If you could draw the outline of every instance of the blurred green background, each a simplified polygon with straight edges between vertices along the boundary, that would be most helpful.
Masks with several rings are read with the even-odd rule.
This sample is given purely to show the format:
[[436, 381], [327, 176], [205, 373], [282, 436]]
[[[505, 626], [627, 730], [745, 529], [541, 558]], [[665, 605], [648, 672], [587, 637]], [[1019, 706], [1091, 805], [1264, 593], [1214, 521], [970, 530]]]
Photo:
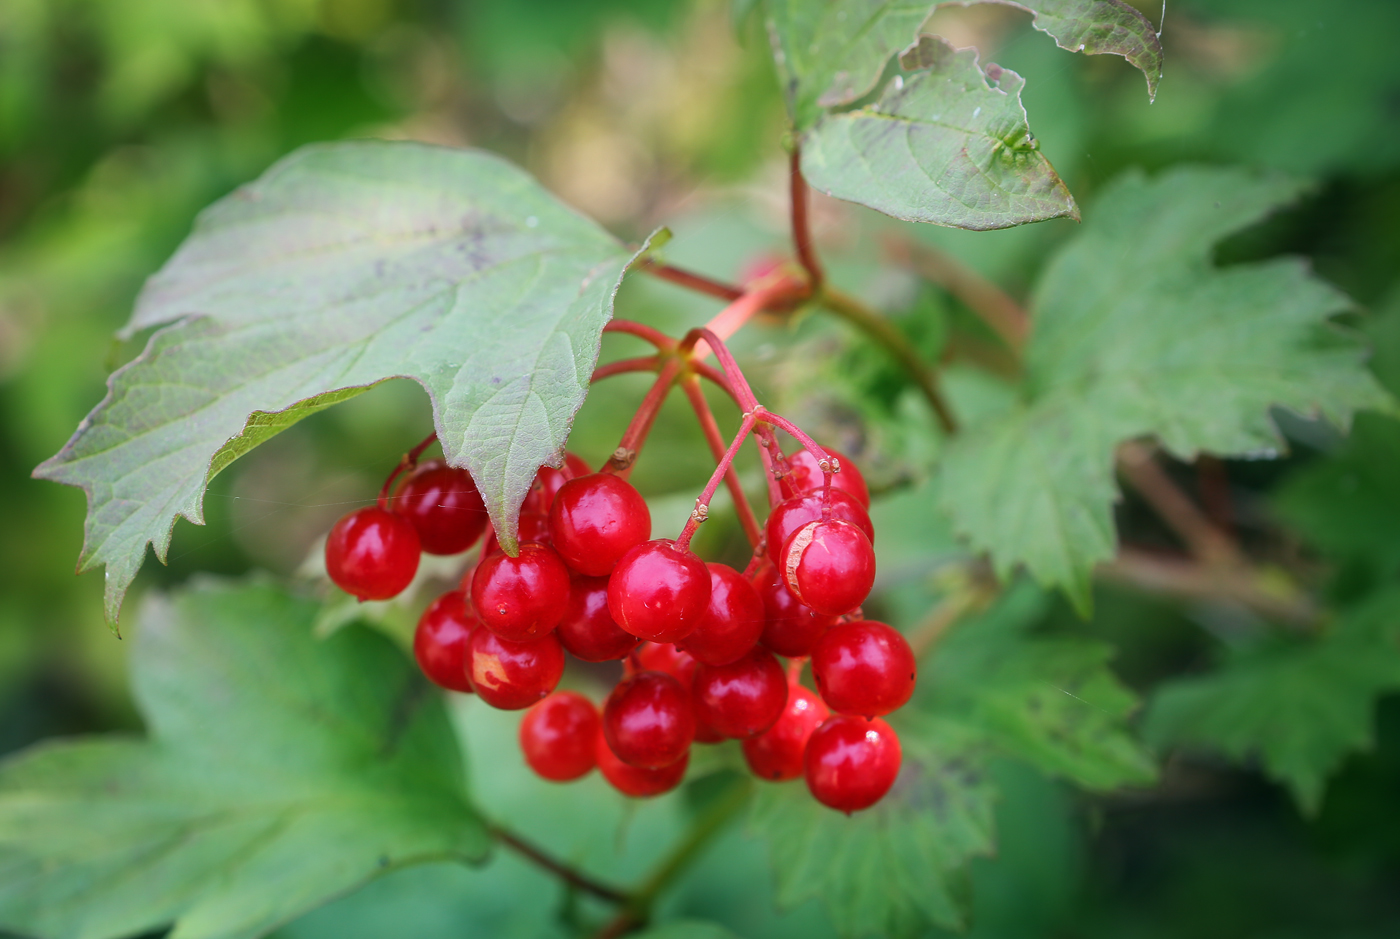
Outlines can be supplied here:
[[[188, 232], [195, 213], [294, 148], [311, 141], [370, 135], [485, 147], [527, 166], [554, 192], [631, 241], [664, 223], [676, 232], [671, 258], [728, 279], [755, 253], [785, 243], [783, 111], [764, 38], [754, 22], [734, 24], [728, 4], [714, 0], [0, 0], [0, 642], [0, 753], [50, 736], [139, 727], [124, 688], [122, 645], [102, 626], [100, 574], [72, 577], [84, 520], [80, 492], [28, 478], [102, 396], [107, 373], [137, 352], [112, 340], [141, 285]], [[1400, 333], [1400, 5], [1393, 0], [1191, 0], [1168, 5], [1163, 36], [1167, 66], [1156, 103], [1147, 102], [1141, 75], [1116, 58], [1067, 55], [1006, 6], [939, 11], [934, 29], [1027, 77], [1024, 101], [1042, 147], [1083, 205], [1121, 169], [1197, 160], [1277, 167], [1316, 181], [1305, 203], [1228, 243], [1222, 261], [1299, 253], [1359, 303], [1359, 321], [1377, 338], [1377, 371], [1396, 388]], [[1170, 764], [1157, 790], [1089, 800], [1018, 766], [1004, 770], [1000, 856], [974, 865], [975, 936], [1352, 937], [1400, 935], [1400, 699], [1380, 703], [1375, 750], [1349, 760], [1316, 818], [1303, 819], [1283, 791], [1252, 772], [1202, 760]], [[430, 428], [426, 396], [400, 381], [298, 425], [217, 478], [206, 500], [207, 527], [178, 524], [169, 566], [147, 565], [135, 592], [205, 573], [294, 572], [333, 519], [372, 493], [397, 456]], [[483, 871], [429, 868], [394, 875], [288, 928], [288, 935], [540, 935], [551, 912], [542, 875], [505, 856]], [[1270, 508], [1276, 488], [1332, 459], [1341, 442], [1328, 428], [1296, 422], [1297, 447], [1284, 459], [1223, 467], [1242, 538], [1303, 559], [1335, 593], [1395, 578], [1400, 528], [1377, 531], [1376, 565], [1331, 555], [1283, 528]], [[1087, 627], [1059, 606], [1046, 619], [1113, 640], [1120, 672], [1137, 689], [1209, 659], [1225, 625], [1208, 611], [1105, 588]], [[777, 918], [762, 850], [731, 832], [680, 886], [670, 906], [723, 921], [750, 937], [825, 935], [815, 906]], [[1074, 228], [1057, 222], [997, 233], [914, 231], [1022, 296], [1042, 261]], [[659, 503], [674, 492], [681, 519], [708, 471], [705, 448], [679, 409], [659, 424], [634, 480]], [[838, 281], [878, 288], [876, 222], [867, 214], [819, 200], [816, 231]], [[783, 364], [831, 343], [862, 360], [836, 325], [808, 320], [794, 330], [754, 330], [742, 346], [774, 395], [793, 389]], [[596, 464], [610, 452], [646, 382], [612, 381], [586, 404], [570, 447]], [[856, 416], [824, 425], [836, 443], [866, 451], [872, 482], [891, 487], [917, 472], [917, 441], [891, 444]], [[482, 801], [508, 797], [518, 768], [504, 717], [479, 722], [473, 742]], [[648, 282], [627, 287], [621, 313], [678, 328], [700, 322], [715, 305]], [[1126, 542], [1161, 540], [1160, 523], [1130, 497], [1118, 513]], [[917, 340], [925, 307], [946, 320], [965, 311], [932, 289], [904, 310]], [[729, 549], [725, 528], [706, 533], [713, 552]], [[1183, 486], [1196, 486], [1198, 467], [1175, 467]], [[604, 355], [635, 353], [612, 338]], [[879, 397], [878, 366], [865, 391]]]

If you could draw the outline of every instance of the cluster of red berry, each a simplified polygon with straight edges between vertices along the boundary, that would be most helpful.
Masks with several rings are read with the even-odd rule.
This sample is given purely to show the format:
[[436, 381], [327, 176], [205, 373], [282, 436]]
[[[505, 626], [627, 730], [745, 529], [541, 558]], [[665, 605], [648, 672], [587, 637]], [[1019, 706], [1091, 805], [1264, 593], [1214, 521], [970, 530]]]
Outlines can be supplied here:
[[[542, 777], [559, 782], [579, 778], [596, 766], [615, 788], [634, 797], [657, 795], [680, 784], [693, 744], [739, 739], [749, 767], [758, 777], [779, 782], [804, 776], [815, 798], [846, 813], [869, 807], [891, 788], [902, 762], [898, 737], [881, 718], [908, 702], [915, 686], [915, 656], [900, 632], [862, 617], [860, 608], [874, 584], [875, 562], [867, 486], [854, 465], [812, 442], [792, 424], [754, 404], [679, 539], [653, 539], [648, 504], [624, 476], [631, 459], [615, 460], [596, 474], [571, 453], [561, 469], [541, 467], [519, 513], [519, 554], [511, 557], [496, 542], [471, 475], [438, 461], [415, 465], [420, 446], [386, 482], [378, 505], [347, 514], [331, 530], [326, 547], [327, 570], [335, 583], [364, 600], [390, 598], [412, 581], [422, 551], [446, 555], [464, 551], [486, 533], [479, 560], [456, 589], [437, 598], [422, 615], [415, 636], [415, 654], [426, 676], [444, 688], [476, 695], [496, 709], [530, 709], [519, 729], [525, 760]], [[750, 432], [758, 436], [771, 474], [769, 515], [747, 570], [702, 561], [688, 545], [737, 449]], [[590, 664], [621, 659], [624, 672], [600, 711], [580, 693], [557, 691], [567, 654]], [[807, 448], [784, 458], [772, 433], [773, 426], [793, 432]], [[818, 695], [798, 681], [809, 658]], [[392, 483], [403, 470], [411, 470], [391, 499]]]

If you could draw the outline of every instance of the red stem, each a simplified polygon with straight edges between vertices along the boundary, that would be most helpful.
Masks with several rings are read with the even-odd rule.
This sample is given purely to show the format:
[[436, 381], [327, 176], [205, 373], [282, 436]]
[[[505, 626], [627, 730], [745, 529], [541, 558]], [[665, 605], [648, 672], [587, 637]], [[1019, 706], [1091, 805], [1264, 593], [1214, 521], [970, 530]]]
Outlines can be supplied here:
[[753, 411], [745, 414], [739, 429], [729, 447], [722, 457], [696, 504], [696, 508], [676, 542], [681, 548], [686, 548], [698, 527], [706, 518], [709, 504], [721, 481], [731, 467], [733, 459], [756, 421], [756, 417]]
[[648, 371], [655, 372], [659, 370], [661, 361], [661, 356], [648, 356], [619, 360], [597, 367], [592, 376], [591, 381], [596, 382], [606, 378], [625, 373]]
[[697, 339], [702, 339], [718, 359], [725, 375], [734, 390], [736, 399], [743, 411], [752, 411], [759, 406], [751, 388], [735, 360], [722, 339], [713, 331], [705, 327], [690, 332], [682, 343], [692, 343], [699, 353], [700, 344]]
[[[680, 385], [691, 405], [717, 463], [722, 460], [726, 449], [720, 430], [697, 379], [691, 376], [681, 379]], [[725, 475], [725, 482], [733, 500], [742, 526], [751, 545], [757, 546], [762, 538], [762, 530], [739, 480], [737, 472], [731, 464]]]
[[683, 362], [679, 357], [670, 357], [662, 367], [658, 376], [627, 427], [616, 451], [600, 471], [617, 475], [624, 479], [629, 476], [637, 456], [664, 401], [679, 373]]
[[740, 298], [745, 292], [740, 288], [667, 264], [652, 262], [643, 269], [659, 278], [697, 292], [716, 297], [731, 302]]
[[621, 333], [635, 336], [652, 344], [662, 351], [669, 351], [675, 348], [676, 344], [675, 340], [654, 328], [634, 321], [618, 319], [614, 319], [603, 326], [603, 333]]
[[819, 288], [824, 279], [824, 272], [816, 255], [811, 235], [808, 207], [808, 187], [801, 171], [800, 149], [794, 144], [790, 159], [790, 179], [791, 221], [795, 250], [799, 261], [808, 274], [812, 289]]
[[705, 363], [692, 360], [687, 364], [690, 370], [714, 383], [724, 391], [729, 397], [737, 402], [737, 397], [732, 386], [721, 372]]

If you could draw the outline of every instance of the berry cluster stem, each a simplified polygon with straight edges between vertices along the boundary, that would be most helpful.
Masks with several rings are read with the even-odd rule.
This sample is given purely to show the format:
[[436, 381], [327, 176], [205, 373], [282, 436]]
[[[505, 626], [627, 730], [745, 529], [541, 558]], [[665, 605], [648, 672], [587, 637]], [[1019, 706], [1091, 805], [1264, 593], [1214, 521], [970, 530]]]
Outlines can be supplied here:
[[739, 429], [730, 445], [720, 459], [716, 468], [701, 495], [697, 500], [696, 507], [677, 541], [681, 547], [687, 547], [696, 530], [707, 518], [709, 504], [720, 483], [731, 469], [733, 460], [758, 418], [754, 411], [745, 413]]
[[626, 479], [664, 401], [681, 370], [684, 361], [673, 356], [668, 358], [628, 426], [616, 450], [601, 471], [614, 474]]
[[[726, 448], [721, 432], [698, 381], [692, 375], [681, 378], [681, 388], [691, 405], [717, 463], [723, 460]], [[762, 529], [744, 491], [732, 462], [725, 472], [724, 479], [733, 500], [740, 522], [751, 545], [757, 545], [762, 537]]]
[[820, 288], [824, 280], [824, 272], [815, 251], [810, 228], [808, 186], [801, 171], [800, 149], [794, 144], [790, 157], [790, 179], [791, 225], [795, 251], [799, 261], [810, 279], [810, 286], [815, 290]]

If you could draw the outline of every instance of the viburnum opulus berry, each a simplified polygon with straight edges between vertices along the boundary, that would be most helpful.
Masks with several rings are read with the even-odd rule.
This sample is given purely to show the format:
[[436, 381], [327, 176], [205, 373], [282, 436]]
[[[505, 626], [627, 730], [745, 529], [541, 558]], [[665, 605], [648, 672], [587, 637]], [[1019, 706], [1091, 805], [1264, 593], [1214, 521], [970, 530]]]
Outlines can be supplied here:
[[454, 468], [439, 459], [418, 464], [403, 482], [393, 501], [393, 513], [410, 521], [418, 534], [423, 552], [448, 556], [465, 551], [475, 543], [486, 527], [488, 517], [483, 501], [471, 476], [466, 470]]
[[782, 568], [786, 585], [800, 601], [818, 613], [839, 616], [852, 611], [864, 601], [874, 584], [876, 558], [870, 542], [857, 525], [837, 519], [813, 521], [794, 532], [783, 549]]
[[[787, 457], [791, 472], [782, 479], [783, 492], [788, 496], [818, 490], [824, 487], [825, 479], [817, 457], [806, 449], [801, 449]], [[863, 476], [854, 461], [829, 448], [825, 448], [831, 456], [836, 457], [840, 466], [840, 471], [832, 475], [832, 487], [844, 491], [855, 498], [867, 510], [870, 504], [869, 490]]]
[[591, 470], [586, 462], [580, 457], [570, 452], [566, 453], [564, 463], [560, 468], [541, 466], [537, 472], [522, 507], [522, 511], [536, 513], [547, 516], [550, 510], [554, 497], [562, 486], [569, 481], [589, 474]]
[[611, 575], [609, 586], [609, 607], [615, 621], [626, 631], [640, 638], [656, 642], [673, 642], [688, 635], [707, 613], [710, 595], [710, 574], [704, 563], [689, 549], [667, 539], [658, 539], [638, 545], [624, 554]]
[[871, 718], [888, 714], [904, 705], [911, 698], [916, 682], [916, 661], [912, 650], [902, 634], [884, 623], [862, 620], [837, 625], [824, 635], [814, 649], [812, 657], [813, 676], [822, 698], [834, 712]]
[[763, 603], [755, 589], [739, 572], [724, 564], [710, 563], [706, 565], [710, 573], [711, 587], [708, 611], [693, 631], [675, 644], [700, 662], [711, 665], [723, 665], [737, 660], [756, 645], [764, 627], [765, 613]]
[[747, 764], [756, 777], [771, 781], [783, 781], [795, 779], [803, 775], [805, 750], [808, 740], [815, 729], [831, 715], [828, 708], [816, 694], [797, 684], [790, 684], [787, 703], [782, 714], [774, 725], [762, 734], [743, 741], [742, 748]]
[[594, 663], [624, 658], [638, 646], [640, 640], [620, 628], [612, 618], [607, 602], [608, 578], [577, 575], [572, 578], [567, 609], [556, 627], [555, 633], [566, 651], [582, 661]]
[[568, 481], [556, 493], [550, 509], [549, 522], [553, 545], [573, 571], [592, 576], [606, 576], [611, 574], [619, 559], [632, 548], [647, 541], [651, 534], [651, 518], [646, 502], [632, 485], [614, 474], [596, 473]]
[[674, 789], [683, 779], [689, 760], [689, 750], [674, 764], [656, 769], [651, 769], [629, 765], [618, 758], [609, 747], [601, 729], [595, 738], [595, 761], [602, 775], [616, 789], [626, 795], [636, 798], [652, 797]]
[[554, 690], [563, 674], [565, 662], [563, 649], [552, 634], [526, 642], [512, 642], [501, 638], [490, 629], [478, 628], [472, 632], [468, 645], [467, 668], [472, 687], [481, 699], [493, 707], [504, 710], [517, 710], [530, 706]]
[[781, 552], [794, 533], [807, 524], [829, 518], [850, 522], [860, 528], [870, 542], [874, 544], [874, 530], [868, 514], [862, 505], [847, 492], [832, 488], [829, 512], [824, 512], [824, 493], [820, 490], [802, 493], [786, 499], [773, 508], [765, 525], [766, 543], [770, 559], [781, 568]]
[[513, 558], [503, 553], [491, 555], [480, 562], [473, 576], [471, 587], [471, 600], [480, 620], [485, 626], [504, 638], [518, 642], [539, 638], [555, 628], [567, 609], [571, 585], [568, 568], [551, 547], [535, 543], [521, 544], [519, 556]]
[[766, 560], [754, 574], [754, 584], [764, 605], [765, 620], [760, 642], [775, 653], [789, 657], [808, 656], [818, 639], [838, 621], [838, 617], [817, 613], [797, 599], [788, 588], [781, 572]]
[[899, 772], [902, 756], [899, 740], [887, 723], [880, 719], [868, 720], [859, 717], [833, 716], [823, 723], [809, 736], [804, 758], [804, 771], [809, 790], [818, 801], [827, 806], [848, 813], [869, 807], [877, 802], [889, 791]]
[[429, 605], [420, 618], [415, 632], [413, 645], [415, 657], [425, 675], [433, 682], [446, 689], [467, 693], [473, 691], [467, 673], [467, 648], [471, 633], [480, 624], [469, 606], [467, 596], [459, 589], [441, 595]]
[[407, 520], [376, 505], [350, 512], [335, 523], [328, 535], [325, 550], [326, 572], [336, 584], [362, 601], [390, 599], [400, 593], [412, 580], [417, 571], [421, 550], [418, 534]]
[[662, 672], [642, 671], [620, 682], [609, 696], [603, 711], [603, 729], [610, 748], [618, 758], [632, 766], [655, 769], [673, 764], [683, 756], [694, 738], [695, 726], [690, 690], [673, 677]]
[[697, 719], [722, 736], [742, 739], [755, 736], [769, 729], [782, 714], [787, 701], [788, 685], [782, 668], [772, 653], [762, 648], [755, 648], [735, 662], [720, 666], [701, 665], [697, 667], [693, 687]]
[[584, 776], [596, 765], [595, 740], [601, 726], [597, 710], [585, 696], [571, 691], [558, 691], [549, 695], [532, 706], [520, 724], [519, 742], [527, 764], [540, 776], [551, 781], [570, 781]]

